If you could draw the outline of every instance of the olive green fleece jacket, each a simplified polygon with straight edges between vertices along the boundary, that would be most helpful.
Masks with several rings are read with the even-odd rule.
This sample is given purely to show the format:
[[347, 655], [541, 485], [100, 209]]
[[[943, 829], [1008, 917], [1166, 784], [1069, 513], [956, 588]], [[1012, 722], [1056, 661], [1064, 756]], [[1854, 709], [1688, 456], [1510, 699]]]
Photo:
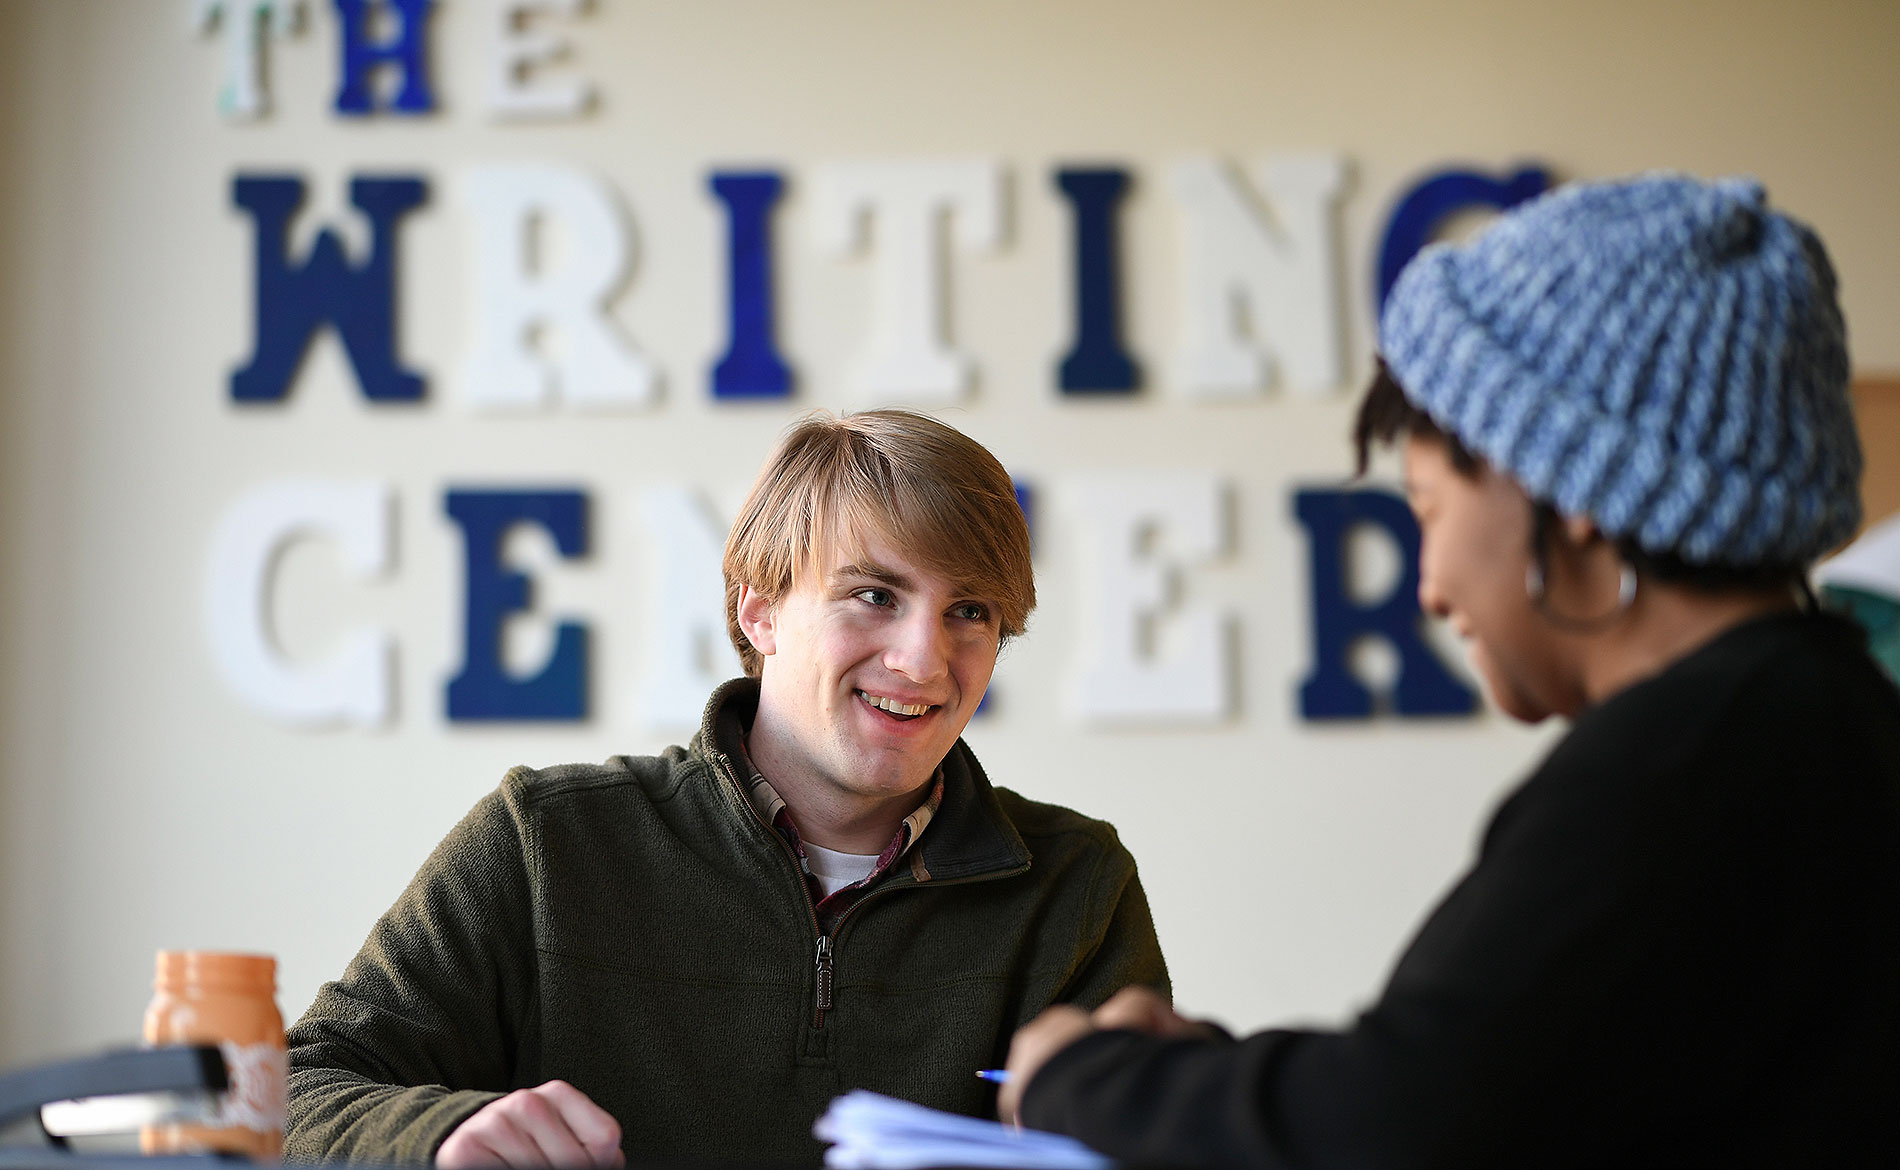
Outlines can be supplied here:
[[943, 805], [915, 844], [831, 930], [831, 1010], [817, 1012], [819, 935], [804, 877], [788, 844], [753, 812], [740, 785], [731, 739], [757, 706], [757, 683], [740, 679], [716, 693], [689, 748], [544, 770], [516, 768], [440, 844], [338, 980], [325, 985], [291, 1033], [287, 1158], [424, 1162], [462, 1120], [504, 1092], [558, 1078], [571, 1082], [618, 1119], [630, 1158], [677, 1154], [704, 1160], [819, 1160], [810, 1125], [836, 1094], [861, 1087], [972, 1115], [993, 1114], [993, 1092], [972, 1073], [1002, 1063], [1013, 1030], [1053, 1003], [1096, 1004], [1125, 984], [1169, 985], [1135, 864], [1109, 825], [993, 787], [961, 740], [943, 761]]

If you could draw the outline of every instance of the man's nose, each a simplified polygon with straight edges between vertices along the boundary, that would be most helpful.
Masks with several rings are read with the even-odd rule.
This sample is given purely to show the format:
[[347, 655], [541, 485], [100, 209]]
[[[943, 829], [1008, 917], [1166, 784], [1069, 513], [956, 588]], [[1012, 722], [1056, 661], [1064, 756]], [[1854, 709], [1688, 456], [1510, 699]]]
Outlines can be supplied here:
[[947, 634], [942, 621], [927, 613], [919, 613], [900, 625], [885, 657], [887, 667], [914, 681], [921, 682], [933, 681], [947, 673], [948, 653]]
[[1448, 607], [1431, 574], [1421, 570], [1418, 592], [1418, 599], [1421, 610], [1431, 616], [1441, 618], [1448, 616]]

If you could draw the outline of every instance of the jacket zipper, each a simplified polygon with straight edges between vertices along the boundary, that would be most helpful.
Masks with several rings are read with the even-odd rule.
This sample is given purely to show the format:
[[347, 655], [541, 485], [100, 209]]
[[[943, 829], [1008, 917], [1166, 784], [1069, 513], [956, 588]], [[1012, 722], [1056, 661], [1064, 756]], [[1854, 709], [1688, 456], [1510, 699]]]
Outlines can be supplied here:
[[786, 855], [796, 874], [816, 943], [816, 971], [813, 1024], [815, 1030], [823, 1028], [825, 1013], [831, 1009], [833, 997], [833, 940], [820, 927], [803, 869], [791, 847], [777, 831], [763, 821], [751, 803], [726, 753], [720, 752], [717, 757], [739, 798]]
[[[823, 1029], [824, 1013], [832, 1009], [834, 994], [834, 973], [833, 954], [836, 940], [844, 923], [859, 907], [883, 894], [886, 889], [880, 888], [867, 893], [840, 913], [829, 935], [819, 931], [816, 943], [816, 984], [814, 1029]], [[815, 906], [812, 919], [816, 923]], [[809, 889], [806, 900], [810, 905]]]
[[814, 1027], [822, 1029], [824, 1013], [831, 1009], [833, 996], [833, 942], [830, 936], [820, 933], [816, 940], [815, 1016]]
[[[861, 906], [885, 892], [883, 888], [870, 891], [843, 911], [829, 935], [821, 929], [803, 869], [789, 843], [771, 826], [766, 824], [754, 809], [725, 752], [713, 753], [733, 785], [739, 798], [786, 855], [797, 875], [815, 939], [815, 982], [813, 1028], [820, 1031], [824, 1026], [825, 1014], [833, 1008], [835, 975], [834, 955], [835, 941], [844, 922]], [[968, 876], [938, 883], [944, 885], [960, 884], [974, 879]], [[983, 876], [1003, 877], [1022, 872], [1027, 865], [1012, 871]]]

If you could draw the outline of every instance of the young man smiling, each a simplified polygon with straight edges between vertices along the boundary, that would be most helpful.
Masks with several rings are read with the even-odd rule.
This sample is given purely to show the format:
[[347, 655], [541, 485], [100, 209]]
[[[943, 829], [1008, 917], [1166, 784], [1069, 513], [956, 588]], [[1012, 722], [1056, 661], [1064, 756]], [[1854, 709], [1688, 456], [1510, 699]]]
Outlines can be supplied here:
[[835, 1093], [860, 1086], [972, 1114], [992, 1108], [975, 1070], [1001, 1063], [1012, 1031], [1054, 1002], [1094, 1005], [1131, 981], [1166, 991], [1167, 976], [1132, 860], [1105, 824], [992, 787], [960, 736], [984, 694], [1002, 642], [1021, 633], [1035, 600], [1027, 529], [1007, 473], [981, 445], [923, 415], [883, 411], [798, 423], [768, 460], [730, 532], [724, 563], [729, 631], [748, 675], [718, 689], [690, 746], [588, 766], [515, 770], [441, 844], [338, 982], [327, 984], [291, 1034], [290, 1156], [487, 1165], [618, 1165], [626, 1156], [815, 1161], [810, 1125]]

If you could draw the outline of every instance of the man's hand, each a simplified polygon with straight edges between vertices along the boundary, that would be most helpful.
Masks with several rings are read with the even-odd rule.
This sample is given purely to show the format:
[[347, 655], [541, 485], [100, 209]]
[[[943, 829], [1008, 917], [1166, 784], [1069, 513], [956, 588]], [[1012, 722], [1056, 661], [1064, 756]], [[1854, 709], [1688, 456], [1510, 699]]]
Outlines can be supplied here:
[[1007, 1061], [1009, 1080], [999, 1089], [998, 1116], [1007, 1123], [1018, 1124], [1021, 1104], [1029, 1083], [1051, 1057], [1088, 1034], [1100, 1030], [1133, 1030], [1163, 1037], [1212, 1037], [1218, 1034], [1207, 1025], [1176, 1014], [1167, 998], [1150, 988], [1132, 985], [1121, 990], [1090, 1014], [1068, 1004], [1049, 1008], [1014, 1034]]
[[552, 1080], [534, 1088], [518, 1090], [488, 1104], [454, 1129], [438, 1148], [434, 1164], [443, 1170], [465, 1170], [476, 1167], [624, 1167], [619, 1124], [587, 1096], [564, 1081]]

